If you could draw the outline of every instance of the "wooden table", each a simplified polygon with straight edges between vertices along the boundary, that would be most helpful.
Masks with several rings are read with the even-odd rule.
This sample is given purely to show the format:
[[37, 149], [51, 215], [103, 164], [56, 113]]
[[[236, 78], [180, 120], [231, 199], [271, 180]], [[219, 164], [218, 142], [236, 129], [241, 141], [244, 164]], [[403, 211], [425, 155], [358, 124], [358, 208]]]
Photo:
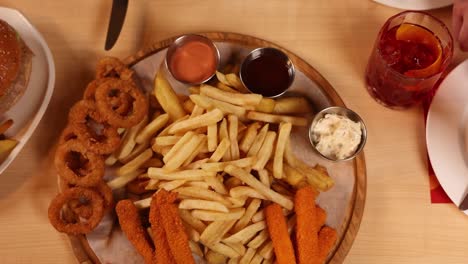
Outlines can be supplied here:
[[[111, 1], [84, 0], [80, 1], [44, 1], [4, 0], [1, 5], [19, 9], [42, 32], [54, 55], [57, 71], [55, 91], [47, 112], [34, 135], [13, 164], [0, 178], [0, 263], [76, 263], [67, 237], [55, 231], [47, 221], [47, 208], [50, 200], [56, 193], [56, 176], [52, 163], [55, 141], [64, 126], [68, 109], [81, 95], [86, 83], [92, 79], [94, 66], [98, 58], [107, 55], [125, 57], [152, 43], [177, 34], [205, 31], [226, 31], [243, 33], [270, 40], [292, 51], [310, 63], [328, 79], [349, 107], [361, 114], [368, 126], [369, 136], [366, 151], [368, 178], [367, 201], [364, 216], [359, 233], [345, 263], [468, 263], [468, 218], [450, 204], [430, 205], [422, 110], [417, 108], [406, 111], [391, 111], [377, 104], [366, 92], [363, 75], [369, 54], [378, 31], [384, 21], [399, 10], [376, 4], [368, 0], [260, 1], [189, 1], [185, 0], [159, 1], [130, 1], [126, 22], [119, 40], [112, 51], [104, 52], [104, 44]], [[446, 8], [431, 12], [450, 25], [451, 9]], [[456, 49], [455, 64], [467, 57]]]

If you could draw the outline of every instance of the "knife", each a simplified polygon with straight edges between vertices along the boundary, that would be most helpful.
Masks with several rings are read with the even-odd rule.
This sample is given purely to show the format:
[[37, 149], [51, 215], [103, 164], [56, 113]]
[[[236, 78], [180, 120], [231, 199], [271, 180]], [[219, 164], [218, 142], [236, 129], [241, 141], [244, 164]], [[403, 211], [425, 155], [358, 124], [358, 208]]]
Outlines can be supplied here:
[[468, 194], [467, 194], [459, 206], [459, 209], [463, 211], [468, 210]]
[[113, 47], [117, 40], [121, 31], [125, 18], [128, 5], [128, 0], [113, 0], [107, 35], [106, 39], [105, 48], [106, 51], [111, 49]]

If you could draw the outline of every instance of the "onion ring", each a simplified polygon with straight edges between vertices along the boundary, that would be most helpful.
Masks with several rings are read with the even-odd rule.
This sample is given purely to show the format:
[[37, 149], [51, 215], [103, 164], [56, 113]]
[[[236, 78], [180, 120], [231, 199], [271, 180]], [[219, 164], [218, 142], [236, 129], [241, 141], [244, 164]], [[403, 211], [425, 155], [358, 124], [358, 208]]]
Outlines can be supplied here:
[[[98, 87], [95, 95], [97, 107], [100, 113], [108, 122], [110, 124], [117, 127], [129, 128], [138, 124], [148, 114], [148, 100], [141, 90], [139, 90], [133, 82], [113, 79], [105, 82]], [[131, 98], [133, 100], [131, 108], [128, 114], [124, 115], [117, 113], [113, 108], [111, 102], [112, 97], [117, 97], [121, 93], [128, 94]]]
[[[73, 127], [78, 138], [88, 149], [98, 154], [103, 155], [110, 154], [118, 148], [120, 144], [120, 137], [117, 131], [117, 128], [108, 125], [97, 110], [94, 102], [89, 100], [81, 100], [74, 105], [70, 111], [69, 118], [70, 123]], [[93, 121], [97, 127], [92, 128], [89, 124], [92, 124]], [[102, 125], [102, 130], [97, 128]], [[101, 130], [100, 133], [96, 133], [97, 130]]]
[[[107, 211], [114, 208], [114, 199], [112, 189], [102, 180], [98, 185], [92, 188], [95, 191], [99, 193], [104, 200], [104, 210]], [[80, 201], [71, 201], [68, 205], [71, 210], [80, 217], [87, 219], [92, 216], [92, 206], [88, 203]], [[60, 182], [60, 190], [63, 191], [76, 187], [76, 185], [72, 185], [61, 179]]]
[[[96, 192], [90, 189], [76, 187], [67, 190], [57, 195], [51, 202], [49, 206], [48, 213], [49, 220], [57, 231], [74, 235], [90, 233], [99, 223], [103, 216], [103, 198]], [[92, 214], [87, 220], [82, 222], [80, 221], [75, 223], [67, 222], [62, 218], [61, 213], [63, 206], [74, 200], [81, 200], [86, 199], [90, 204], [92, 208]]]
[[[132, 103], [131, 98], [128, 94], [122, 93], [120, 93], [118, 97], [113, 97], [111, 100], [110, 104], [111, 104], [114, 111], [119, 114], [127, 114], [130, 109]], [[117, 79], [115, 78], [103, 78], [101, 79], [97, 79], [90, 82], [85, 90], [83, 98], [85, 100], [95, 100], [95, 94], [97, 87], [106, 81], [113, 79]]]
[[75, 131], [72, 126], [67, 126], [62, 132], [59, 139], [59, 145], [61, 145], [70, 140], [77, 139], [78, 137], [78, 136], [75, 132]]
[[78, 140], [70, 140], [59, 146], [56, 152], [54, 162], [59, 175], [61, 177], [67, 182], [82, 187], [92, 187], [97, 186], [104, 176], [104, 162], [103, 157], [90, 151]]
[[111, 77], [118, 78], [124, 80], [131, 80], [133, 76], [134, 71], [130, 69], [121, 61], [117, 58], [113, 57], [104, 57], [98, 61], [96, 72], [96, 79], [106, 78], [107, 77]]

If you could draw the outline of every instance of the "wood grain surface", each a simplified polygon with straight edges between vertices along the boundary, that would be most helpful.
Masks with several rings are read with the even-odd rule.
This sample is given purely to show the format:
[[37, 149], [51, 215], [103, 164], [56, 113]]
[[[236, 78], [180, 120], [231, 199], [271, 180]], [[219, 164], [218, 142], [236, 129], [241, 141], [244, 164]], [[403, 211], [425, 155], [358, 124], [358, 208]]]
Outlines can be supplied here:
[[[271, 41], [293, 52], [313, 66], [330, 82], [347, 105], [364, 117], [369, 133], [365, 151], [368, 175], [366, 204], [362, 223], [355, 241], [344, 263], [445, 263], [468, 263], [468, 219], [451, 204], [430, 204], [422, 109], [417, 107], [406, 111], [393, 111], [380, 106], [367, 93], [364, 83], [364, 70], [377, 33], [384, 21], [399, 10], [383, 6], [367, 0], [232, 1], [222, 0], [191, 1], [185, 0], [147, 0], [131, 1], [122, 33], [115, 47], [109, 52], [104, 52], [104, 43], [111, 4], [111, 0], [53, 1], [3, 0], [0, 5], [19, 9], [42, 32], [54, 55], [57, 71], [56, 88], [48, 110], [37, 130], [17, 159], [0, 177], [0, 263], [77, 263], [67, 236], [58, 233], [48, 224], [47, 213], [48, 202], [57, 192], [55, 172], [52, 163], [55, 142], [66, 121], [67, 110], [81, 95], [86, 85], [93, 77], [94, 66], [98, 58], [107, 55], [126, 57], [158, 41], [188, 32], [226, 31], [247, 34]], [[450, 25], [451, 9], [446, 8], [430, 12]], [[454, 66], [468, 57], [456, 48]]]

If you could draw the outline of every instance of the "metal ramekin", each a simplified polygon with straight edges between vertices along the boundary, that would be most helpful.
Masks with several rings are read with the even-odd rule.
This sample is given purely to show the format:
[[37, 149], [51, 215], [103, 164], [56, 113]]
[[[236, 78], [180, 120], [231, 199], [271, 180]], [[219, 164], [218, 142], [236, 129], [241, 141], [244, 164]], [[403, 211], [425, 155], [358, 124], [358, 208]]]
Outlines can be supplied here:
[[242, 83], [250, 92], [252, 92], [246, 84], [243, 79], [242, 72], [243, 67], [249, 62], [267, 53], [272, 53], [284, 60], [288, 66], [288, 71], [290, 80], [287, 88], [279, 94], [271, 96], [265, 96], [263, 97], [274, 98], [278, 97], [282, 95], [289, 89], [293, 82], [295, 77], [295, 69], [294, 65], [288, 56], [282, 51], [278, 49], [269, 47], [265, 47], [261, 48], [258, 48], [251, 51], [246, 57], [241, 64], [239, 72], [239, 76]]
[[[185, 84], [190, 85], [199, 85], [208, 81], [216, 74], [216, 71], [219, 66], [220, 60], [220, 54], [218, 49], [212, 40], [204, 36], [193, 34], [187, 34], [179, 37], [174, 41], [168, 49], [165, 60], [166, 67], [173, 77], [178, 81]], [[176, 49], [191, 41], [197, 41], [202, 42], [208, 45], [213, 49], [215, 56], [216, 62], [216, 66], [212, 74], [207, 78], [201, 82], [193, 83], [188, 82], [178, 79], [176, 75], [173, 73], [169, 63]]]
[[[329, 107], [322, 110], [316, 114], [309, 128], [309, 139], [311, 144], [313, 148], [319, 155], [328, 160], [336, 162], [341, 161], [345, 161], [353, 159], [362, 151], [366, 143], [367, 137], [367, 130], [364, 122], [358, 114], [351, 110], [343, 107], [333, 106], [334, 107]], [[313, 140], [313, 131], [312, 133], [313, 128], [317, 123], [321, 119], [327, 114], [335, 114], [346, 117], [355, 122], [360, 123], [362, 133], [361, 137], [361, 141], [358, 147], [353, 155], [344, 159], [333, 159], [328, 157], [324, 155], [319, 151], [317, 150], [316, 145]]]

